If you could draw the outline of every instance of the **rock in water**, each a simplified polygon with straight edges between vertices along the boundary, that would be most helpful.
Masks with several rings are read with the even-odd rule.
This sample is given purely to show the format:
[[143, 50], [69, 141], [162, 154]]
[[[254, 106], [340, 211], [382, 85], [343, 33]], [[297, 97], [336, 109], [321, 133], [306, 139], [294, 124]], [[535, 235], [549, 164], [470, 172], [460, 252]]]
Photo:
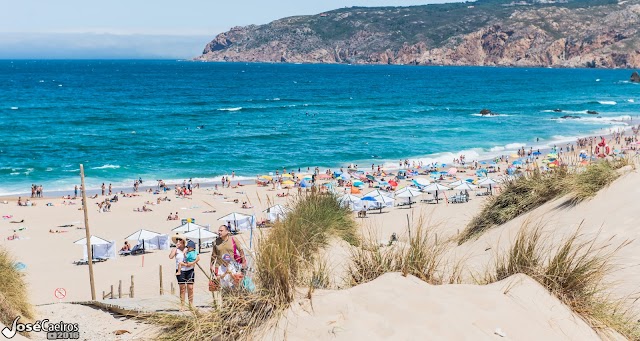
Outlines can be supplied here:
[[483, 116], [498, 116], [498, 114], [491, 111], [492, 110], [486, 109], [482, 109], [479, 114]]
[[636, 83], [640, 83], [640, 76], [637, 71], [634, 71], [631, 76], [630, 81]]
[[597, 111], [589, 110], [588, 109], [587, 114], [598, 115], [599, 113]]

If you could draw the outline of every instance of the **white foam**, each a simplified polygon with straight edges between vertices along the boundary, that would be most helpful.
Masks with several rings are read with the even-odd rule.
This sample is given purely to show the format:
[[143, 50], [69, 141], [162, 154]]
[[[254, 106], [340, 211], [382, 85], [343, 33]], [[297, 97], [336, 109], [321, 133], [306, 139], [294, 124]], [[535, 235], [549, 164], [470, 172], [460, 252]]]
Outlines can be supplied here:
[[618, 103], [614, 101], [599, 101], [597, 102], [603, 105], [615, 105]]
[[486, 115], [482, 115], [478, 113], [474, 114], [471, 114], [471, 116], [483, 117], [488, 118], [503, 117], [507, 117], [512, 115], [502, 114], [498, 114]]
[[96, 170], [101, 169], [119, 169], [120, 167], [119, 165], [115, 165], [107, 164], [102, 166], [96, 167], [95, 167], [90, 168]]
[[234, 107], [232, 108], [223, 108], [217, 110], [219, 111], [239, 111], [243, 109], [242, 107]]
[[13, 110], [17, 110], [20, 108], [18, 107], [12, 107], [9, 109]]
[[511, 143], [504, 146], [506, 147], [504, 148], [509, 149], [518, 149], [527, 145], [524, 143]]
[[628, 99], [627, 101], [630, 103], [634, 103], [636, 101], [633, 99]]
[[47, 167], [45, 171], [47, 172], [49, 172], [53, 171], [53, 168], [49, 167], [48, 168]]

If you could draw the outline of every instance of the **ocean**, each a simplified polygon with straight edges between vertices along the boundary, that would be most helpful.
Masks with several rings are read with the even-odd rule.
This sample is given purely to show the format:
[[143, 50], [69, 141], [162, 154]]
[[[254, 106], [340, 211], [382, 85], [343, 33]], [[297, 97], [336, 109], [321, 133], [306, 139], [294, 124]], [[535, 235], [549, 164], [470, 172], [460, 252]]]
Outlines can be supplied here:
[[[84, 164], [88, 188], [98, 188], [102, 182], [118, 187], [131, 187], [135, 179], [141, 178], [151, 185], [158, 179], [176, 183], [189, 178], [199, 182], [214, 181], [232, 172], [244, 179], [285, 167], [288, 171], [311, 167], [336, 168], [352, 163], [367, 167], [376, 164], [396, 165], [402, 159], [449, 163], [456, 155], [465, 154], [468, 160], [507, 154], [523, 145], [542, 147], [573, 141], [577, 137], [622, 128], [638, 115], [640, 100], [640, 85], [628, 82], [631, 70], [520, 68], [381, 66], [214, 63], [160, 60], [2, 60], [0, 66], [0, 196], [29, 192], [31, 184], [42, 184], [46, 192], [71, 190], [79, 181], [79, 164]], [[484, 107], [500, 115], [482, 117], [479, 113]], [[578, 118], [558, 119], [566, 114]]]

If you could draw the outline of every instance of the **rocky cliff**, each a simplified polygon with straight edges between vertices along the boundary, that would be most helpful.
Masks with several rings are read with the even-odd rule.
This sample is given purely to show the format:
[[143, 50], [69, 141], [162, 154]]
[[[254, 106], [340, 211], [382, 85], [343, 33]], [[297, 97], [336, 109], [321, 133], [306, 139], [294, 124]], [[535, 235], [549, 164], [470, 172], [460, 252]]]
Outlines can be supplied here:
[[479, 0], [472, 2], [403, 7], [347, 8], [314, 15], [285, 18], [267, 24], [236, 27], [215, 37], [205, 48], [198, 60], [214, 61], [285, 62], [320, 63], [448, 65], [526, 66], [640, 68], [640, 0], [619, 1], [615, 0]]

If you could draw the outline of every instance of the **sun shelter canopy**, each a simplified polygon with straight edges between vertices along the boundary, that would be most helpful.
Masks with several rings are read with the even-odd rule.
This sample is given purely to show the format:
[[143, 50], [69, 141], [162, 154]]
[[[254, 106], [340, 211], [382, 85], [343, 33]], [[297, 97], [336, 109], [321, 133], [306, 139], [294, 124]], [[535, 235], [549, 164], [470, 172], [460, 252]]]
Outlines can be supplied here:
[[[107, 258], [111, 259], [116, 258], [116, 246], [115, 241], [108, 241], [99, 237], [91, 236], [90, 239], [90, 243], [92, 251], [92, 258], [95, 259], [103, 258]], [[86, 245], [86, 238], [83, 238], [73, 243], [79, 245]], [[87, 250], [85, 246], [83, 249], [83, 259], [86, 260], [88, 259]]]
[[[90, 238], [90, 245], [106, 245], [110, 243], [110, 241], [108, 241], [102, 238], [98, 237], [92, 235]], [[86, 245], [86, 238], [83, 238], [79, 240], [75, 242], [74, 243], [74, 244], [81, 245]]]
[[461, 180], [458, 180], [448, 184], [449, 187], [454, 188], [463, 184], [465, 182]]
[[434, 183], [424, 188], [423, 191], [428, 192], [434, 192], [447, 190], [451, 189], [449, 187], [436, 183]]
[[362, 209], [363, 207], [362, 199], [354, 195], [350, 194], [346, 194], [338, 198], [338, 201], [341, 207], [348, 207], [353, 211], [358, 211]]
[[204, 226], [189, 222], [182, 225], [172, 229], [173, 232], [181, 233], [188, 232], [199, 229], [206, 229], [206, 227]]
[[492, 186], [498, 184], [497, 182], [490, 178], [486, 178], [478, 182], [478, 185], [482, 187], [487, 187]]
[[375, 207], [393, 207], [394, 201], [394, 199], [385, 194], [379, 190], [375, 190], [371, 192], [370, 192], [364, 196], [363, 196], [362, 200], [365, 201], [369, 201], [377, 203]]
[[405, 187], [395, 192], [395, 197], [398, 198], [411, 198], [419, 196], [422, 194], [417, 188], [407, 187]]
[[270, 207], [262, 212], [267, 213], [267, 217], [269, 221], [275, 221], [279, 219], [284, 219], [287, 213], [287, 208], [279, 204], [277, 204], [271, 207]]
[[150, 240], [161, 235], [160, 233], [155, 232], [144, 229], [140, 229], [124, 239], [130, 240], [134, 240], [143, 241]]
[[198, 228], [200, 229], [193, 230], [184, 234], [185, 237], [192, 240], [201, 240], [199, 241], [205, 240], [214, 239], [218, 237], [218, 234], [215, 233], [203, 228]]
[[217, 220], [219, 221], [228, 222], [232, 222], [232, 229], [250, 229], [256, 225], [256, 218], [252, 215], [247, 215], [240, 213], [234, 212], [222, 217]]
[[460, 191], [467, 190], [467, 191], [476, 189], [477, 186], [465, 182], [453, 188], [455, 190]]

